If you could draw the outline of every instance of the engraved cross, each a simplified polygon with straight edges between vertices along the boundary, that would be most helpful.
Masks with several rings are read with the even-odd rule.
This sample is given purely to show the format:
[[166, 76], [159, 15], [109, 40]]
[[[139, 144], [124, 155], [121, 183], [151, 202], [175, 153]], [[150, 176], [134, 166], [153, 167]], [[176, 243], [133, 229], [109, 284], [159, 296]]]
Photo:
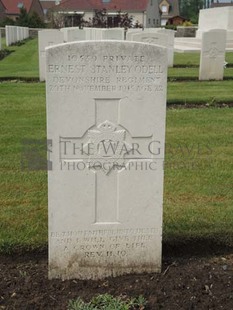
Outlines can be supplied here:
[[[119, 113], [119, 105], [120, 99], [95, 99], [95, 125], [88, 129], [82, 138], [73, 138], [83, 141], [83, 151], [87, 156], [82, 158], [66, 159], [62, 159], [65, 163], [69, 162], [84, 163], [89, 165], [89, 167], [95, 175], [95, 213], [94, 224], [119, 224], [119, 173], [126, 165], [130, 161], [132, 161], [131, 155], [132, 151], [132, 146], [126, 141], [126, 136], [127, 130], [119, 125], [120, 120]], [[150, 137], [143, 137], [146, 139], [151, 139], [151, 135]], [[134, 140], [131, 136], [130, 140]]]

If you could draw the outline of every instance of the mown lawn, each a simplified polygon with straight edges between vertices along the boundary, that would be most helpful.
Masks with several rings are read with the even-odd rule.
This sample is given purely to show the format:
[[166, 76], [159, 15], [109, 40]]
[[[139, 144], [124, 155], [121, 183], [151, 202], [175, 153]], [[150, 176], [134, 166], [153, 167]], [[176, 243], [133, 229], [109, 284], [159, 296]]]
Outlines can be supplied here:
[[[198, 80], [199, 72], [199, 67], [193, 68], [192, 67], [182, 68], [178, 67], [168, 68], [168, 78], [171, 80], [181, 79], [184, 80], [194, 79]], [[228, 67], [224, 69], [224, 78], [229, 79], [230, 77], [233, 81], [233, 69], [232, 67]]]
[[[233, 191], [232, 187], [233, 171], [233, 154], [232, 150], [233, 134], [233, 109], [227, 108], [210, 108], [206, 109], [168, 109], [167, 117], [164, 206], [164, 242], [190, 241], [202, 239], [209, 239], [233, 245]], [[47, 176], [46, 171], [32, 171], [22, 170], [21, 163], [23, 151], [22, 139], [46, 139], [45, 85], [40, 83], [8, 83], [0, 83], [1, 132], [0, 137], [0, 183], [1, 188], [0, 197], [1, 204], [0, 215], [0, 252], [8, 252], [19, 249], [32, 249], [47, 246]], [[179, 96], [182, 87], [184, 90], [187, 86], [178, 83], [177, 87], [169, 86], [169, 98]], [[194, 100], [196, 82], [189, 83], [190, 91], [186, 90]], [[216, 82], [215, 88], [221, 82]], [[210, 85], [206, 85], [206, 89], [211, 87]], [[224, 84], [226, 88], [231, 86]]]
[[[232, 81], [213, 81], [207, 82], [189, 81], [185, 78], [198, 78], [198, 67], [180, 68], [176, 67], [169, 69], [170, 82], [168, 84], [168, 104], [204, 104], [213, 107], [206, 109], [170, 109], [167, 113], [167, 127], [165, 173], [164, 216], [164, 242], [175, 242], [208, 239], [233, 245], [233, 191], [232, 187], [233, 171], [233, 152], [232, 148], [233, 136], [233, 110], [229, 108], [213, 108], [218, 103], [233, 103], [233, 92]], [[1, 188], [0, 197], [1, 204], [0, 215], [0, 252], [8, 252], [19, 249], [32, 249], [47, 246], [47, 171], [29, 171], [22, 169], [22, 162], [24, 151], [23, 139], [45, 140], [46, 134], [45, 83], [32, 83], [16, 82], [17, 78], [38, 78], [38, 62], [37, 39], [28, 40], [25, 45], [8, 47], [13, 52], [0, 63], [0, 78], [12, 78], [11, 82], [0, 83], [0, 119], [1, 123], [0, 144], [0, 184]], [[175, 64], [179, 66], [199, 65], [199, 54], [195, 53], [182, 54], [176, 53], [175, 58]], [[226, 68], [225, 77], [233, 77], [233, 68]], [[233, 53], [227, 53], [226, 61], [233, 65]], [[176, 82], [177, 77], [185, 81]]]
[[[38, 50], [38, 39], [28, 39], [25, 44], [18, 46], [11, 46], [6, 48], [11, 51], [11, 54], [7, 56], [7, 57], [0, 61], [0, 77], [7, 77], [18, 78], [22, 77], [29, 78], [27, 77], [34, 78], [39, 78]], [[3, 49], [5, 46], [3, 43]]]
[[[200, 60], [200, 53], [175, 53], [174, 56], [174, 65], [180, 66], [178, 65], [187, 66], [199, 66]], [[233, 65], [233, 52], [227, 52], [225, 58], [227, 63]]]
[[168, 104], [201, 104], [214, 105], [217, 103], [233, 103], [233, 80], [227, 81], [193, 81], [171, 82], [168, 83]]
[[233, 109], [214, 109], [197, 109], [187, 110], [183, 109], [169, 110], [167, 114], [166, 149], [165, 176], [164, 217], [164, 240], [174, 241], [188, 239], [202, 238], [211, 239], [233, 245], [233, 191], [232, 187], [233, 173], [233, 124], [232, 126], [233, 113]]

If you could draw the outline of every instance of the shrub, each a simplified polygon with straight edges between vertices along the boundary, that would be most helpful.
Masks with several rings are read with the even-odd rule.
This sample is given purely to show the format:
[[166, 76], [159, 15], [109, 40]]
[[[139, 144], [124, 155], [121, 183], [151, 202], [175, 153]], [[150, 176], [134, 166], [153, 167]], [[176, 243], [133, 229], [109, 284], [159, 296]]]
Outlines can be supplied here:
[[2, 49], [4, 50], [0, 50], [0, 60], [1, 60], [7, 56], [11, 53], [8, 49]]
[[15, 21], [8, 17], [7, 17], [0, 22], [0, 27], [5, 27], [7, 25], [15, 25]]
[[188, 26], [192, 26], [194, 24], [190, 21], [186, 21], [181, 25], [188, 27]]
[[30, 13], [29, 15], [24, 7], [20, 9], [20, 14], [16, 22], [17, 25], [20, 26], [28, 27], [33, 28], [45, 28], [45, 24], [41, 19], [37, 13], [33, 11], [31, 14]]
[[176, 30], [177, 30], [177, 26], [175, 25], [167, 25], [166, 24], [165, 29]]

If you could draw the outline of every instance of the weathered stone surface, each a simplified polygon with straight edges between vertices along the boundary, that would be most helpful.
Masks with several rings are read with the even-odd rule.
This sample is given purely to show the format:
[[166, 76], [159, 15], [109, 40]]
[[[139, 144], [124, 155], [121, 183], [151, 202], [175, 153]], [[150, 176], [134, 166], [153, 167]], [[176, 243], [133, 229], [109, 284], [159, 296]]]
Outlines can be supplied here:
[[225, 53], [226, 45], [226, 30], [211, 30], [213, 31], [204, 32], [202, 37], [201, 56], [200, 61], [199, 76], [199, 80], [223, 80], [224, 70]]
[[47, 49], [47, 133], [52, 145], [50, 156], [52, 167], [48, 174], [49, 232], [49, 277], [67, 279], [71, 278], [86, 279], [96, 279], [130, 273], [159, 272], [161, 267], [161, 252], [163, 185], [163, 169], [165, 130], [167, 63], [166, 50], [161, 47], [133, 42], [117, 42], [109, 41], [93, 42], [89, 41], [61, 45]]
[[67, 28], [61, 28], [60, 30], [64, 35], [64, 42], [84, 41], [86, 40], [86, 31], [84, 29], [80, 29], [77, 27], [69, 27]]
[[168, 51], [168, 67], [173, 67], [174, 63], [174, 46], [175, 32], [174, 30], [159, 28], [154, 28], [159, 30], [157, 30], [157, 31], [166, 35], [167, 35], [168, 39], [168, 47], [167, 45]]
[[[171, 58], [169, 51], [169, 38], [168, 34], [164, 33], [164, 31], [163, 30], [157, 31], [159, 30], [153, 30], [156, 28], [153, 28], [151, 32], [151, 30], [147, 32], [148, 31], [143, 31], [139, 33], [134, 34], [131, 36], [131, 40], [134, 41], [140, 42], [153, 44], [161, 46], [166, 48], [167, 59], [169, 60], [170, 57], [170, 65], [173, 65], [173, 57]], [[169, 64], [168, 60], [167, 63]]]
[[40, 81], [45, 81], [46, 77], [45, 71], [46, 67], [45, 52], [45, 48], [50, 46], [58, 44], [63, 43], [64, 38], [64, 34], [60, 31], [55, 29], [50, 29], [52, 30], [43, 30], [38, 32], [38, 43], [39, 63], [39, 73]]
[[142, 32], [142, 28], [135, 28], [131, 29], [128, 29], [126, 33], [126, 40], [128, 41], [132, 41], [132, 35], [137, 34], [135, 33], [140, 33]]
[[103, 40], [124, 40], [124, 28], [114, 28], [112, 29], [108, 29], [104, 30], [103, 36]]
[[196, 38], [201, 38], [204, 31], [205, 32], [206, 32], [210, 30], [220, 29], [228, 31], [227, 32], [227, 40], [233, 40], [233, 7], [228, 6], [230, 7], [225, 6], [227, 7], [223, 7], [207, 9], [200, 10], [199, 14], [199, 18], [198, 29], [196, 33]]

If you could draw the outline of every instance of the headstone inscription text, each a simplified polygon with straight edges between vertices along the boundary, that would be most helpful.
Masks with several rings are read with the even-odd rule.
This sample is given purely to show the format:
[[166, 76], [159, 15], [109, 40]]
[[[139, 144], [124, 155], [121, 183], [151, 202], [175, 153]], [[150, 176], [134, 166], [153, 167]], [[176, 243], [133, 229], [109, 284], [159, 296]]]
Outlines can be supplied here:
[[167, 58], [164, 48], [148, 44], [129, 42], [109, 41], [93, 42], [89, 41], [61, 45], [47, 49], [47, 118], [48, 138], [53, 140], [53, 150], [52, 154], [53, 170], [48, 172], [49, 192], [49, 277], [67, 279], [71, 278], [88, 279], [96, 279], [128, 273], [155, 272], [160, 271], [161, 265], [162, 203], [163, 193], [163, 168], [165, 129]]

